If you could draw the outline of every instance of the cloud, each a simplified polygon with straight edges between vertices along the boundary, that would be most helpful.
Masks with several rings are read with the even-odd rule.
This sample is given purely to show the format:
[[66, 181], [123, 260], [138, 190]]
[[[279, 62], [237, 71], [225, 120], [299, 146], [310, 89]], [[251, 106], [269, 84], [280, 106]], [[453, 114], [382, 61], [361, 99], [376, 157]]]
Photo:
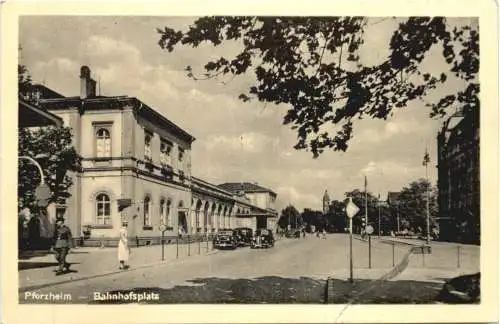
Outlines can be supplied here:
[[239, 136], [225, 136], [221, 135], [215, 136], [209, 136], [205, 143], [206, 148], [209, 150], [228, 150], [252, 153], [260, 153], [267, 149], [272, 149], [278, 145], [279, 139], [275, 139], [260, 133], [250, 132], [248, 133], [243, 133]]
[[288, 186], [281, 186], [276, 188], [276, 192], [281, 199], [283, 209], [286, 205], [291, 204], [297, 208], [300, 212], [303, 208], [303, 206], [314, 206], [318, 204], [318, 196], [298, 190], [296, 187]]

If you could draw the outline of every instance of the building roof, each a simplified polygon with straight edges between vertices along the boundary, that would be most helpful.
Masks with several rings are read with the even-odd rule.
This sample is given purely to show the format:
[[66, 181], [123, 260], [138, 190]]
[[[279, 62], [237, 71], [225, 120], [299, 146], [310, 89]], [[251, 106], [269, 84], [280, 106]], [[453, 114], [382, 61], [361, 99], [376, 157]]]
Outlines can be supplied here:
[[277, 194], [271, 190], [267, 188], [261, 186], [255, 183], [243, 182], [228, 182], [218, 185], [218, 186], [223, 189], [234, 193], [243, 192], [247, 193], [258, 192], [263, 192], [270, 193], [275, 196], [277, 196]]
[[18, 110], [19, 128], [29, 127], [52, 126], [50, 125], [59, 126], [63, 125], [63, 120], [59, 117], [33, 104], [29, 103], [23, 99], [19, 97]]
[[66, 109], [69, 107], [78, 107], [83, 110], [101, 109], [106, 104], [106, 108], [115, 109], [121, 109], [128, 104], [136, 109], [137, 113], [147, 118], [152, 118], [158, 121], [166, 127], [168, 127], [172, 132], [180, 137], [185, 139], [191, 143], [195, 141], [195, 137], [190, 134], [161, 114], [137, 98], [126, 96], [96, 96], [83, 99], [79, 97], [66, 97], [44, 98], [40, 99], [40, 104], [51, 109]]
[[49, 88], [44, 85], [40, 84], [34, 84], [31, 86], [32, 90], [40, 93], [41, 98], [47, 99], [52, 98], [64, 98], [65, 96]]

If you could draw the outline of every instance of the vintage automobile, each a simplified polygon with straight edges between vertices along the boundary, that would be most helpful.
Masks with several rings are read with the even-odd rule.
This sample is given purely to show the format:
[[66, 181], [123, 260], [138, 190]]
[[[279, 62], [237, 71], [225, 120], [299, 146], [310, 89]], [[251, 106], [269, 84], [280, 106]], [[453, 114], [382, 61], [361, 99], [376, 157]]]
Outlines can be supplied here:
[[257, 229], [255, 235], [252, 240], [251, 247], [251, 248], [255, 249], [256, 248], [269, 248], [274, 246], [275, 241], [271, 230], [267, 229]]
[[218, 232], [215, 236], [213, 242], [213, 247], [219, 249], [233, 249], [233, 250], [237, 248], [237, 242], [236, 238], [235, 231], [231, 230], [225, 230]]
[[250, 228], [242, 227], [240, 228], [236, 228], [235, 230], [237, 243], [239, 247], [248, 246], [250, 246], [252, 241], [253, 234], [253, 230]]

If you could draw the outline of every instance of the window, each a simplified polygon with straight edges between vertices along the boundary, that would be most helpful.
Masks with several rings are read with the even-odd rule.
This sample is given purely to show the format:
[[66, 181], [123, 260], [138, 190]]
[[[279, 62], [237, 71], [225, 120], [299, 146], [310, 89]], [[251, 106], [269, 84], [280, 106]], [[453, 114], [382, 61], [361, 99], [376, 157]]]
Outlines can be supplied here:
[[96, 157], [100, 158], [107, 157], [111, 157], [111, 139], [109, 130], [105, 128], [99, 128], [96, 133]]
[[181, 167], [184, 160], [184, 149], [183, 149], [179, 147], [178, 152], [178, 158], [179, 164]]
[[152, 160], [152, 156], [151, 145], [152, 135], [148, 133], [145, 134], [144, 145], [144, 156], [145, 160], [150, 161]]
[[160, 204], [159, 206], [160, 210], [161, 224], [166, 224], [165, 209], [165, 201], [163, 198], [161, 201], [160, 199]]
[[161, 165], [165, 166], [167, 165], [171, 165], [171, 154], [173, 145], [169, 142], [164, 140], [161, 141], [160, 150], [160, 161]]
[[143, 205], [143, 211], [144, 215], [143, 220], [144, 220], [143, 224], [146, 228], [147, 227], [151, 226], [150, 209], [150, 199], [149, 197], [145, 197]]
[[96, 224], [101, 225], [107, 225], [111, 224], [111, 216], [110, 199], [108, 195], [104, 194], [99, 194], [96, 198]]
[[160, 209], [161, 223], [168, 226], [171, 226], [170, 212], [171, 206], [171, 201], [169, 200], [165, 201], [165, 199], [162, 199], [160, 203]]
[[167, 226], [171, 226], [172, 221], [170, 215], [171, 205], [171, 201], [169, 200], [167, 200], [165, 215], [165, 223]]

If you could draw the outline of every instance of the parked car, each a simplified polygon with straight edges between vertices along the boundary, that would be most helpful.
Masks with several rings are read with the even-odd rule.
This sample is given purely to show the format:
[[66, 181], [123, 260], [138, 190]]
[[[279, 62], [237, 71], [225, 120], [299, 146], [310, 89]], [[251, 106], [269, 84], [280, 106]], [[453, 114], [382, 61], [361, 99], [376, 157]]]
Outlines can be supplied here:
[[251, 247], [251, 248], [255, 249], [256, 248], [269, 248], [274, 246], [275, 241], [271, 230], [267, 229], [257, 229], [255, 235], [252, 240]]
[[235, 228], [236, 238], [238, 246], [250, 246], [252, 241], [253, 234], [253, 230], [250, 228], [243, 227], [239, 228]]
[[217, 233], [214, 238], [213, 243], [214, 248], [221, 249], [233, 249], [233, 250], [237, 248], [237, 242], [236, 238], [235, 231], [231, 230], [225, 230]]
[[286, 238], [300, 238], [301, 232], [300, 230], [296, 229], [291, 229], [293, 230], [288, 230], [285, 235]]

